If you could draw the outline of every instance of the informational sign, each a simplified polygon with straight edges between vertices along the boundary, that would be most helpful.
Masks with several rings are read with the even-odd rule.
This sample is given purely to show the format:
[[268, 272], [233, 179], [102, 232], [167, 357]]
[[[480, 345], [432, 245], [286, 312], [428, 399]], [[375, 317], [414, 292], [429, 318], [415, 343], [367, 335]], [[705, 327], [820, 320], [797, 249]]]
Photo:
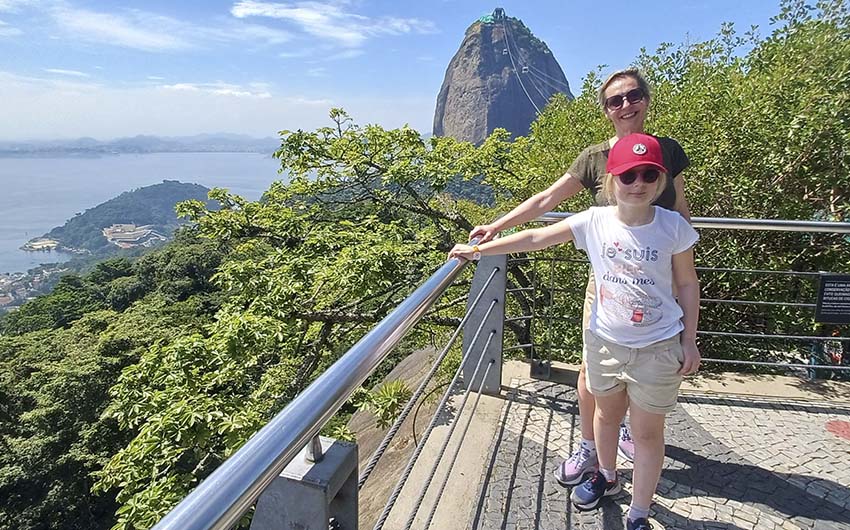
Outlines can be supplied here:
[[818, 322], [829, 323], [850, 323], [850, 275], [822, 274], [820, 278], [816, 308], [815, 320]]

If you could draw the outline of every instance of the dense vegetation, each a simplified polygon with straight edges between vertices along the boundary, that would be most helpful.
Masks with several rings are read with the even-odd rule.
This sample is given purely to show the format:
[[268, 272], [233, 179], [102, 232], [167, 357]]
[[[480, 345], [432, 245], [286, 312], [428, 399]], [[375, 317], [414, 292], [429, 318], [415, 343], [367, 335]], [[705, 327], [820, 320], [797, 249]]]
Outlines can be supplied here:
[[[3, 320], [0, 349], [0, 499], [0, 528], [148, 528], [442, 262], [447, 249], [475, 224], [488, 220], [551, 183], [585, 146], [612, 134], [594, 101], [600, 76], [591, 72], [577, 100], [555, 99], [535, 123], [531, 136], [511, 142], [502, 130], [477, 147], [445, 138], [423, 139], [415, 130], [357, 126], [343, 111], [333, 110], [331, 126], [312, 132], [283, 132], [278, 158], [293, 180], [273, 185], [258, 203], [214, 189], [215, 210], [196, 199], [180, 207], [192, 227], [166, 248], [134, 261], [109, 261], [86, 275], [64, 279], [60, 288]], [[849, 213], [850, 157], [850, 16], [844, 1], [823, 2], [814, 9], [797, 0], [784, 2], [771, 36], [738, 35], [728, 26], [712, 41], [645, 52], [636, 59], [655, 87], [649, 130], [679, 138], [692, 159], [686, 184], [694, 215], [707, 216], [845, 220]], [[703, 231], [698, 254], [701, 263], [759, 269], [846, 270], [850, 247], [841, 237]], [[738, 298], [805, 297], [812, 287], [796, 281], [741, 277], [728, 273], [702, 279], [713, 294]], [[744, 325], [773, 330], [814, 332], [810, 316], [793, 309], [758, 316], [737, 308], [722, 314], [706, 307], [703, 328]], [[460, 283], [446, 300], [404, 344], [403, 352], [432, 341], [459, 317], [468, 284]], [[587, 273], [564, 267], [557, 270], [563, 312], [577, 314]], [[485, 207], [444, 193], [459, 179], [482, 179], [494, 189], [497, 205]], [[553, 327], [565, 342], [564, 357], [578, 350], [575, 324]], [[515, 267], [509, 281], [530, 286], [537, 276]], [[568, 211], [585, 207], [590, 199], [583, 195], [563, 207]], [[515, 330], [542, 343], [536, 329], [519, 328]], [[702, 346], [724, 352], [725, 342]], [[517, 307], [538, 301], [517, 298]]]
[[131, 263], [123, 257], [102, 262], [84, 277], [67, 275], [52, 294], [41, 297], [3, 319], [4, 335], [0, 337], [0, 491], [0, 529], [69, 528], [110, 528], [118, 505], [113, 495], [92, 495], [95, 474], [133, 435], [119, 430], [116, 420], [101, 414], [109, 400], [109, 388], [114, 385], [122, 369], [137, 362], [142, 353], [157, 345], [169, 344], [178, 337], [196, 332], [211, 320], [219, 305], [219, 291], [209, 281], [223, 255], [212, 243], [183, 236], [168, 247]]
[[177, 203], [186, 200], [205, 200], [209, 189], [200, 185], [167, 180], [162, 183], [129, 191], [69, 219], [63, 226], [53, 229], [44, 236], [56, 240], [67, 248], [86, 250], [93, 253], [99, 253], [118, 249], [109, 243], [102, 233], [103, 228], [116, 224], [153, 225], [153, 229], [165, 236], [170, 236], [180, 223], [173, 208]]

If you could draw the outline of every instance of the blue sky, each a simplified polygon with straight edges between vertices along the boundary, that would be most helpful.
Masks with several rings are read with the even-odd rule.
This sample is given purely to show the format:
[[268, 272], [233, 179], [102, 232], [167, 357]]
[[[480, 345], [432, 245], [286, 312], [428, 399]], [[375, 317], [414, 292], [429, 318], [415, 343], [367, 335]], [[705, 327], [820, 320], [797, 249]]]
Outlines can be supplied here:
[[313, 128], [328, 124], [327, 111], [334, 106], [344, 107], [359, 122], [395, 127], [407, 123], [423, 132], [430, 133], [435, 103], [448, 63], [459, 46], [468, 25], [497, 6], [521, 20], [551, 48], [576, 93], [585, 74], [602, 63], [616, 69], [630, 64], [644, 45], [652, 51], [661, 42], [701, 41], [714, 36], [723, 21], [733, 22], [741, 33], [755, 23], [763, 35], [770, 34], [769, 18], [779, 12], [778, 0], [649, 0], [643, 3], [626, 0], [505, 0], [491, 3], [475, 0], [388, 1], [348, 0], [297, 2], [246, 0], [120, 1], [66, 0], [0, 0], [0, 140], [90, 137], [103, 139], [140, 134], [185, 135], [206, 132], [230, 132], [272, 137], [280, 129]]

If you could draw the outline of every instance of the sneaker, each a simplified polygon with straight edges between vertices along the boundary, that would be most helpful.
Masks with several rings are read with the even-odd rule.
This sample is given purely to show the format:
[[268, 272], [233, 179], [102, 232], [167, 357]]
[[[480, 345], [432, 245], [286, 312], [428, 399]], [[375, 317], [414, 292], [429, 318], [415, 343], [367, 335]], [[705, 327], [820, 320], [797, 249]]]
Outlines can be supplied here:
[[652, 524], [649, 523], [648, 519], [644, 518], [639, 518], [633, 521], [627, 518], [626, 519], [626, 530], [652, 530], [653, 528]]
[[574, 488], [571, 495], [571, 499], [575, 507], [581, 510], [589, 510], [595, 508], [603, 497], [615, 495], [621, 491], [621, 486], [619, 482], [616, 478], [612, 481], [606, 481], [605, 477], [600, 471], [596, 471], [592, 476], [578, 487]]
[[630, 462], [634, 461], [635, 446], [628, 426], [623, 423], [620, 427], [618, 443], [618, 453], [621, 457]]
[[567, 459], [560, 464], [555, 472], [555, 478], [561, 485], [566, 487], [576, 485], [582, 482], [588, 473], [595, 472], [598, 468], [597, 454], [595, 450], [580, 445], [578, 449]]

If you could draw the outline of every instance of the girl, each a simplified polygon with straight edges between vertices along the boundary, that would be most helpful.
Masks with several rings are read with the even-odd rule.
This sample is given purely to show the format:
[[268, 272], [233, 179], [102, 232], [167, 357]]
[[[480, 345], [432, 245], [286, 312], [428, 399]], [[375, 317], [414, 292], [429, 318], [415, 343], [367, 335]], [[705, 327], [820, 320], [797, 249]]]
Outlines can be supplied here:
[[[611, 206], [596, 207], [544, 228], [531, 229], [475, 246], [456, 245], [448, 256], [475, 260], [484, 255], [534, 251], [569, 241], [587, 253], [595, 276], [596, 294], [584, 340], [583, 358], [587, 368], [587, 387], [597, 400], [593, 423], [600, 468], [572, 492], [571, 499], [578, 509], [593, 509], [603, 497], [620, 492], [616, 471], [618, 428], [627, 408], [631, 406], [631, 422], [635, 448], [633, 479], [633, 500], [627, 516], [626, 530], [649, 530], [648, 513], [662, 467], [664, 452], [664, 417], [675, 408], [681, 377], [698, 371], [700, 356], [695, 340], [699, 307], [699, 286], [693, 262], [693, 248], [699, 235], [680, 214], [651, 204], [665, 188], [667, 176], [659, 141], [651, 135], [636, 133], [620, 139], [610, 150], [602, 187]], [[679, 301], [672, 295], [675, 283]]]
[[[618, 140], [634, 133], [643, 133], [652, 98], [649, 85], [637, 69], [630, 68], [612, 73], [601, 86], [597, 94], [600, 108], [614, 130], [614, 135], [603, 142], [589, 146], [574, 160], [566, 173], [546, 189], [534, 195], [492, 223], [477, 226], [470, 231], [469, 240], [478, 239], [479, 243], [487, 242], [500, 232], [534, 220], [584, 189], [588, 190], [597, 206], [607, 206], [607, 200], [602, 191], [602, 182], [606, 173], [606, 164], [610, 149]], [[585, 476], [599, 468], [593, 432], [594, 399], [587, 389], [585, 364], [582, 362], [576, 387], [580, 414], [581, 442], [574, 452], [555, 469], [555, 478], [562, 486], [575, 486], [584, 480]], [[678, 212], [686, 219], [690, 219], [689, 207], [684, 192], [684, 173], [690, 162], [684, 150], [674, 139], [659, 137], [665, 165], [669, 177], [659, 189], [663, 190], [653, 204]], [[633, 462], [634, 444], [627, 426], [622, 424], [618, 448], [619, 455]], [[587, 287], [582, 314], [582, 331], [587, 330], [596, 290], [591, 274]]]

